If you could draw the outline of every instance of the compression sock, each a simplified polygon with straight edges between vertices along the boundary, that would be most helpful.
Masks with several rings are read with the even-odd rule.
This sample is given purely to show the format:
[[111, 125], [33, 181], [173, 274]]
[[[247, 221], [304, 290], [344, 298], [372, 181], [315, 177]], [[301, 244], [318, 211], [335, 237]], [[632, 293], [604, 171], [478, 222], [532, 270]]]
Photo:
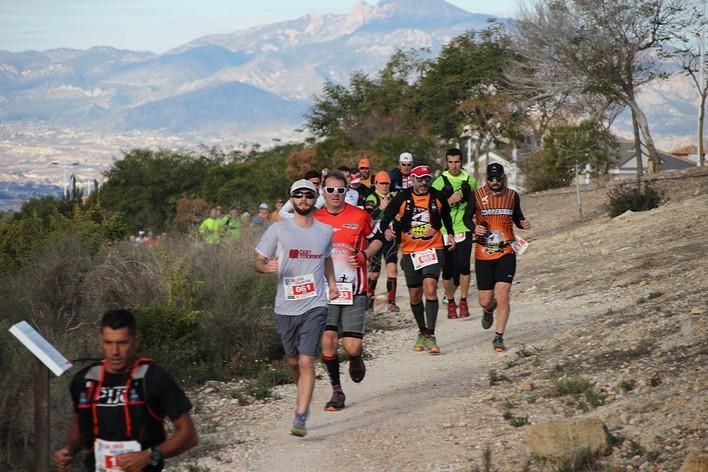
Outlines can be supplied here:
[[395, 303], [396, 292], [397, 286], [397, 278], [392, 277], [388, 277], [387, 282], [388, 302], [393, 303]]
[[434, 332], [438, 315], [439, 303], [437, 298], [433, 300], [426, 299], [425, 308], [425, 314], [427, 321], [427, 325], [430, 331]]
[[369, 278], [368, 281], [368, 294], [369, 298], [373, 299], [375, 297], [376, 287], [378, 280], [379, 279], [373, 279]]
[[421, 302], [417, 304], [411, 304], [410, 306], [417, 324], [419, 328], [420, 333], [426, 333], [425, 316], [425, 310], [424, 306], [422, 302]]
[[339, 359], [337, 355], [329, 356], [323, 355], [322, 358], [328, 372], [333, 390], [341, 390], [340, 382], [340, 378]]

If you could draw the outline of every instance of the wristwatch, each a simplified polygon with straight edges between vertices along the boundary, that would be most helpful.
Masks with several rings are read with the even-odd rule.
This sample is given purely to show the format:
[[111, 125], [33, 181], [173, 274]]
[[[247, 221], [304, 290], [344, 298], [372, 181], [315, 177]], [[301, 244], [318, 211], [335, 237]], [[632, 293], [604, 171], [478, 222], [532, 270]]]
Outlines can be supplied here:
[[150, 455], [151, 463], [152, 466], [157, 466], [161, 464], [162, 460], [162, 456], [160, 452], [157, 448], [153, 447], [152, 447], [148, 449]]

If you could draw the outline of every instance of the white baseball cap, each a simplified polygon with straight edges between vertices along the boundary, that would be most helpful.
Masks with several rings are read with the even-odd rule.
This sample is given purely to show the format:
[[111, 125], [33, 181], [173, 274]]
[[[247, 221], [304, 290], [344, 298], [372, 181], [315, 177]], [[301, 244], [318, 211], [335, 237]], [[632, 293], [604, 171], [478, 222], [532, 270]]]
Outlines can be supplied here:
[[259, 205], [259, 209], [263, 209], [268, 210], [269, 208], [268, 204], [266, 203], [262, 203]]
[[294, 193], [297, 189], [298, 190], [306, 189], [311, 191], [317, 195], [318, 193], [317, 189], [313, 183], [309, 180], [305, 179], [300, 179], [292, 184], [290, 190], [290, 194]]
[[413, 155], [409, 152], [404, 152], [400, 154], [399, 159], [399, 163], [412, 163], [413, 161]]

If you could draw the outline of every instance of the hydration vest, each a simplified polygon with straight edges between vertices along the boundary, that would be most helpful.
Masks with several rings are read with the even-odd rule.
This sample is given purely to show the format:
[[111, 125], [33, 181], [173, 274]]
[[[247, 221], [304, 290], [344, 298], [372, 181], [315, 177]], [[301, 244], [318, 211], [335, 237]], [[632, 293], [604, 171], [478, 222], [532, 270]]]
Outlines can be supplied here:
[[[122, 394], [123, 405], [119, 405], [121, 398], [109, 400], [104, 399], [104, 403], [111, 401], [115, 402], [117, 406], [113, 407], [98, 406], [106, 373], [105, 360], [97, 363], [88, 368], [82, 381], [83, 386], [77, 406], [82, 443], [88, 448], [92, 448], [96, 438], [117, 441], [137, 440], [143, 447], [154, 446], [164, 441], [166, 437], [163, 422], [164, 417], [159, 416], [148, 404], [148, 399], [146, 381], [146, 375], [152, 361], [151, 359], [140, 357], [134, 363]], [[123, 428], [121, 433], [114, 433], [104, 438], [101, 426], [102, 422], [114, 422], [122, 418]]]
[[[400, 221], [399, 230], [405, 232], [410, 231], [416, 206], [413, 197], [413, 191], [411, 187], [402, 191], [403, 195], [405, 198], [405, 209]], [[437, 200], [442, 197], [439, 192], [434, 188], [430, 187], [428, 195], [428, 208], [430, 215], [430, 225], [438, 231], [442, 226], [441, 212]]]

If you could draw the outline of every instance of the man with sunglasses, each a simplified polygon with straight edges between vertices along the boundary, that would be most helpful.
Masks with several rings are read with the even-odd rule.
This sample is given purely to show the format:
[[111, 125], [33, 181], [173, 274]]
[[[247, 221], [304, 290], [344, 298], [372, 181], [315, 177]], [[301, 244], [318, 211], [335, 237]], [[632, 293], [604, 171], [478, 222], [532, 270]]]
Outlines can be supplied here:
[[497, 352], [504, 352], [506, 349], [503, 338], [510, 311], [510, 291], [516, 268], [516, 255], [511, 244], [516, 240], [513, 228], [514, 223], [520, 229], [530, 229], [530, 224], [521, 211], [519, 194], [506, 186], [506, 178], [503, 166], [498, 163], [488, 164], [486, 172], [487, 184], [478, 189], [469, 197], [464, 220], [467, 226], [474, 229], [477, 244], [475, 246], [475, 272], [477, 283], [479, 303], [483, 310], [482, 325], [483, 329], [489, 329], [494, 321], [494, 312], [496, 308], [496, 330], [492, 348]]
[[367, 292], [366, 261], [381, 248], [382, 242], [378, 239], [374, 239], [374, 229], [371, 217], [367, 211], [346, 203], [347, 179], [340, 171], [330, 171], [324, 181], [325, 207], [317, 211], [314, 216], [317, 221], [333, 227], [332, 256], [339, 297], [329, 304], [326, 327], [322, 339], [322, 349], [323, 361], [328, 372], [333, 392], [330, 401], [325, 404], [325, 411], [339, 411], [345, 407], [345, 395], [341, 386], [339, 360], [337, 355], [338, 335], [341, 329], [342, 346], [349, 357], [349, 373], [353, 382], [358, 383], [364, 379], [366, 371], [362, 356], [363, 338], [366, 326]]
[[374, 187], [374, 179], [372, 175], [370, 161], [366, 158], [364, 158], [359, 161], [358, 167], [360, 178], [361, 184], [366, 187], [369, 191], [373, 191]]
[[[467, 300], [469, 290], [472, 243], [473, 236], [470, 228], [464, 225], [463, 219], [469, 196], [477, 187], [476, 179], [462, 169], [462, 151], [457, 148], [451, 148], [446, 153], [446, 161], [447, 169], [433, 181], [433, 187], [440, 192], [449, 204], [453, 223], [454, 234], [447, 233], [443, 227], [442, 231], [447, 241], [454, 237], [456, 244], [455, 250], [448, 253], [442, 271], [443, 284], [448, 302], [448, 319], [468, 319], [470, 315]], [[458, 306], [455, 301], [455, 292], [458, 285], [460, 289], [459, 316], [457, 310]]]
[[[322, 178], [320, 173], [317, 169], [312, 169], [306, 172], [303, 179], [308, 180], [316, 187], [317, 199], [315, 203], [315, 208], [318, 209], [324, 207], [324, 199], [321, 194], [320, 189]], [[294, 207], [289, 198], [278, 212], [281, 218], [292, 218], [294, 214]]]
[[[413, 350], [419, 352], [427, 350], [432, 354], [439, 354], [440, 350], [436, 342], [435, 329], [439, 306], [437, 295], [437, 285], [445, 255], [442, 235], [440, 231], [443, 226], [449, 234], [454, 234], [449, 206], [446, 199], [431, 187], [432, 173], [430, 166], [420, 165], [412, 169], [413, 187], [398, 193], [385, 210], [380, 223], [380, 230], [385, 232], [392, 221], [397, 218], [400, 236], [401, 262], [409, 292], [411, 309], [420, 330]], [[454, 251], [456, 244], [454, 238], [450, 240], [449, 250]], [[387, 240], [392, 236], [387, 232]], [[425, 306], [422, 302], [425, 295]]]
[[409, 152], [404, 152], [400, 154], [398, 167], [394, 168], [389, 172], [391, 183], [390, 191], [394, 193], [394, 194], [404, 189], [411, 188], [413, 184], [411, 173], [413, 166], [413, 155]]
[[275, 301], [275, 322], [287, 359], [289, 369], [297, 390], [296, 409], [291, 434], [302, 437], [307, 434], [306, 423], [315, 383], [315, 358], [319, 350], [321, 337], [326, 324], [328, 299], [334, 299], [338, 296], [332, 261], [332, 228], [315, 220], [313, 216], [317, 194], [316, 186], [310, 180], [302, 179], [292, 184], [290, 191], [290, 201], [295, 211], [294, 217], [284, 219], [270, 226], [265, 232], [256, 248], [255, 268], [260, 273], [278, 273], [278, 283]]

